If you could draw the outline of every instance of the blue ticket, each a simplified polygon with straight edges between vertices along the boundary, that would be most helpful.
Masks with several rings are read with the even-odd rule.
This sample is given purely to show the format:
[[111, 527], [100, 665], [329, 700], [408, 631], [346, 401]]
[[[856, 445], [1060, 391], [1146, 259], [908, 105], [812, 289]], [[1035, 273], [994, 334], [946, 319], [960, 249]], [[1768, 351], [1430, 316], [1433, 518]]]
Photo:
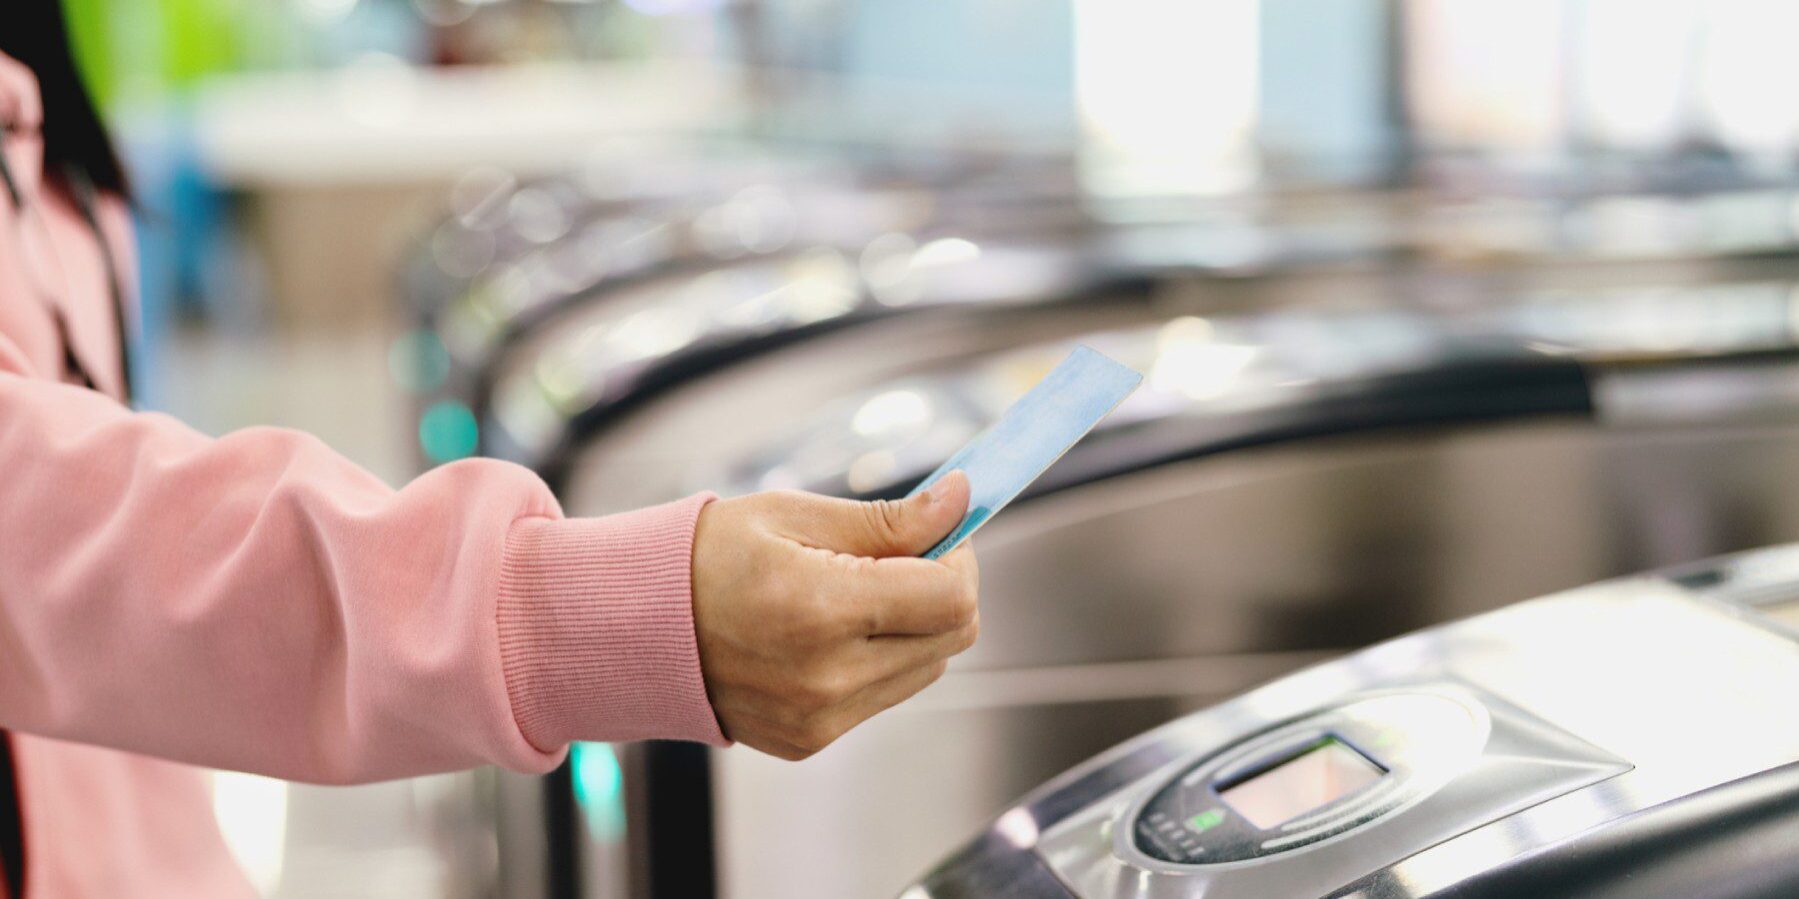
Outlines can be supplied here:
[[1141, 374], [1086, 346], [1078, 346], [1069, 356], [1007, 410], [1000, 419], [965, 446], [912, 490], [914, 495], [958, 468], [966, 473], [971, 485], [970, 507], [959, 527], [923, 556], [934, 560], [956, 548], [1015, 498], [1134, 391], [1144, 379]]

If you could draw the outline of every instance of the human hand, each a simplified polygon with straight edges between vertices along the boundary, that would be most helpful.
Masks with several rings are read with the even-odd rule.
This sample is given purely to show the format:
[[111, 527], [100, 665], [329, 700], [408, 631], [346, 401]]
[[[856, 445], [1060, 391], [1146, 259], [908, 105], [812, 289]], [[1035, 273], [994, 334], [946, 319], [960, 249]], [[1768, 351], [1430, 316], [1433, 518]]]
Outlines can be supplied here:
[[958, 472], [939, 480], [930, 492], [905, 500], [862, 503], [796, 492], [770, 492], [710, 503], [701, 513], [695, 535], [693, 597], [698, 646], [708, 695], [727, 737], [790, 761], [813, 755], [859, 723], [917, 693], [943, 675], [949, 658], [973, 646], [978, 630], [978, 570], [972, 549], [966, 544], [936, 562], [917, 558], [949, 533], [962, 520], [970, 497], [967, 477]]

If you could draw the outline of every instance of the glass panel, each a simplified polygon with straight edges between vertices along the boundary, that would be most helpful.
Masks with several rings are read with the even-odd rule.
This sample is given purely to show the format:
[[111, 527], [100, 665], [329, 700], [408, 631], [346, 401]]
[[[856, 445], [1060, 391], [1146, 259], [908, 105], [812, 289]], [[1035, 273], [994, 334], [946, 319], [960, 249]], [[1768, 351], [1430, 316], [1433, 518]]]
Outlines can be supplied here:
[[1324, 806], [1357, 791], [1378, 779], [1386, 772], [1357, 751], [1336, 739], [1331, 739], [1318, 746], [1220, 792], [1224, 801], [1258, 828], [1268, 829]]

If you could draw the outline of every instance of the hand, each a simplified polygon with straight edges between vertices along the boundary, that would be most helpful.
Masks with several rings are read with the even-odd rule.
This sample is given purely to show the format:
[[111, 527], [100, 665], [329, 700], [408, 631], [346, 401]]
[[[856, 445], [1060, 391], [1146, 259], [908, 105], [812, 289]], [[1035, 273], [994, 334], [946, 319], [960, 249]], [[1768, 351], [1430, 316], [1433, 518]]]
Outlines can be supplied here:
[[789, 761], [808, 758], [869, 717], [917, 693], [943, 675], [948, 659], [973, 645], [978, 631], [978, 572], [972, 549], [966, 544], [936, 562], [917, 558], [959, 525], [970, 499], [967, 478], [958, 472], [940, 480], [930, 492], [902, 501], [861, 503], [796, 492], [763, 493], [709, 504], [699, 517], [694, 548], [694, 611], [700, 656], [708, 695], [727, 737]]

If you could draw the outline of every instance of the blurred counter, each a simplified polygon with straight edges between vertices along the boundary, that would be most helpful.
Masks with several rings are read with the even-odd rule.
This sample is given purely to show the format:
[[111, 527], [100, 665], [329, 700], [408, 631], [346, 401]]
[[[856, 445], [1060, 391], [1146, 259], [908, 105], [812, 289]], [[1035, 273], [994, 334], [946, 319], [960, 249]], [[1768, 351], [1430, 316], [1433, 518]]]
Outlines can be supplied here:
[[473, 167], [498, 166], [522, 175], [581, 167], [612, 140], [654, 141], [685, 133], [725, 131], [741, 125], [750, 106], [741, 76], [719, 65], [672, 62], [615, 65], [581, 64], [421, 69], [387, 58], [376, 58], [338, 70], [240, 75], [210, 81], [196, 97], [195, 124], [203, 166], [223, 186], [264, 190], [294, 190], [308, 187], [431, 183], [440, 187]]

